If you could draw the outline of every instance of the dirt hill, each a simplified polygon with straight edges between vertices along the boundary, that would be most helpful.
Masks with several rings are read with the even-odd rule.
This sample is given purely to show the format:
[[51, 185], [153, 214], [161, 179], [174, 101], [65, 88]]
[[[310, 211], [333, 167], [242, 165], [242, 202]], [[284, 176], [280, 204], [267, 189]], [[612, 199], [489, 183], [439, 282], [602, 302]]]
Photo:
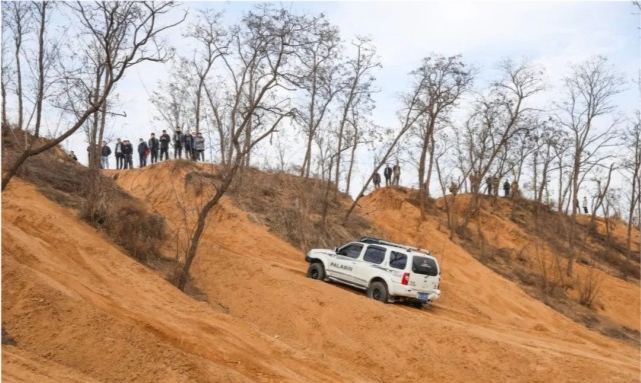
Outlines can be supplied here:
[[[271, 212], [246, 212], [237, 206], [249, 207], [230, 197], [223, 200], [207, 227], [191, 274], [197, 287], [208, 297], [205, 303], [175, 290], [162, 276], [128, 257], [101, 232], [81, 221], [77, 210], [62, 207], [42, 195], [35, 187], [16, 178], [2, 196], [2, 321], [16, 345], [3, 345], [3, 379], [12, 382], [48, 381], [237, 382], [252, 381], [332, 382], [501, 381], [528, 382], [638, 382], [640, 350], [629, 342], [590, 330], [529, 295], [521, 286], [487, 267], [469, 253], [461, 243], [450, 241], [441, 220], [435, 217], [419, 224], [419, 211], [400, 190], [383, 189], [361, 200], [359, 228], [386, 235], [390, 239], [431, 248], [443, 266], [443, 298], [434, 306], [420, 310], [406, 306], [380, 304], [359, 291], [307, 279], [303, 251], [297, 247], [309, 243], [281, 234], [282, 225], [269, 229]], [[137, 170], [107, 172], [123, 189], [166, 218], [167, 235], [161, 252], [171, 259], [191, 225], [193, 203], [208, 194], [207, 185], [188, 178], [190, 172], [216, 173], [208, 168], [172, 161]], [[606, 275], [608, 291], [601, 298], [603, 314], [615, 322], [639, 330], [639, 285]], [[510, 233], [501, 247], [520, 239], [515, 227], [507, 227], [497, 231]], [[285, 193], [275, 189], [273, 199]], [[341, 199], [333, 208], [341, 210]], [[311, 221], [320, 219], [313, 211]], [[345, 235], [337, 232], [326, 237]]]

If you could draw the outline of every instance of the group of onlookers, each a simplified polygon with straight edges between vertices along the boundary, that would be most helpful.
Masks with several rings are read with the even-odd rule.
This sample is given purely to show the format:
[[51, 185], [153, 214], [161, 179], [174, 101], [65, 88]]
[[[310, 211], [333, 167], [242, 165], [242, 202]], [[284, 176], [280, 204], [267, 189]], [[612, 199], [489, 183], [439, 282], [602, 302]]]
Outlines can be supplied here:
[[[164, 129], [159, 138], [156, 138], [155, 133], [151, 133], [150, 138], [146, 141], [142, 138], [139, 139], [137, 150], [139, 161], [139, 167], [141, 168], [147, 165], [147, 159], [150, 158], [151, 165], [158, 162], [160, 154], [160, 160], [169, 160], [169, 146], [172, 144], [174, 149], [174, 159], [182, 159], [184, 154], [184, 158], [196, 161], [204, 161], [205, 140], [201, 132], [192, 135], [190, 131], [183, 133], [180, 127], [177, 126], [172, 138]], [[131, 169], [134, 167], [133, 162], [134, 146], [129, 140], [122, 140], [118, 138], [113, 151], [116, 159], [116, 169]], [[101, 149], [101, 166], [104, 170], [109, 168], [109, 157], [113, 152], [106, 141], [103, 141]]]
[[[399, 164], [397, 160], [395, 164], [392, 169], [389, 164], [386, 164], [386, 168], [384, 170], [384, 174], [386, 186], [399, 186], [401, 169]], [[376, 189], [381, 187], [381, 178], [379, 173], [375, 172], [373, 176], [373, 182]]]

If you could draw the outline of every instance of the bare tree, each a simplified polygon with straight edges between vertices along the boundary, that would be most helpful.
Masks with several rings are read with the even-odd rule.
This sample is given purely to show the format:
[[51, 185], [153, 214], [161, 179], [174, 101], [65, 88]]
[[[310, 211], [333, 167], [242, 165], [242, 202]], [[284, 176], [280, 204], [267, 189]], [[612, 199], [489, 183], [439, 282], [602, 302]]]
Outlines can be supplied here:
[[[340, 119], [337, 140], [337, 154], [335, 175], [336, 191], [338, 191], [340, 179], [341, 157], [343, 150], [344, 140], [348, 141], [348, 146], [352, 147], [350, 164], [348, 172], [346, 191], [348, 194], [353, 165], [353, 161], [359, 136], [358, 129], [358, 123], [354, 117], [360, 117], [370, 112], [372, 107], [371, 93], [375, 79], [372, 74], [373, 70], [382, 66], [376, 55], [376, 48], [371, 44], [371, 40], [358, 35], [352, 44], [356, 49], [356, 56], [346, 62], [346, 86], [343, 92], [339, 93], [341, 118]], [[350, 121], [351, 114], [351, 124], [353, 128], [351, 140], [346, 140], [346, 130]]]
[[[283, 9], [276, 9], [269, 5], [261, 5], [246, 14], [241, 25], [230, 27], [229, 39], [230, 49], [220, 56], [225, 68], [230, 82], [228, 95], [230, 96], [228, 118], [221, 122], [230, 126], [232, 149], [228, 156], [228, 162], [219, 175], [220, 182], [214, 186], [215, 191], [210, 199], [200, 209], [195, 230], [189, 244], [183, 266], [175, 281], [177, 288], [184, 290], [188, 277], [190, 268], [196, 256], [200, 241], [210, 212], [225, 194], [245, 159], [254, 146], [272, 134], [285, 118], [292, 118], [296, 110], [290, 106], [289, 99], [278, 98], [278, 90], [283, 86], [288, 71], [292, 69], [290, 62], [295, 54], [297, 46], [296, 38], [305, 32], [307, 26], [305, 18], [298, 17]], [[247, 131], [251, 127], [256, 135], [247, 143]]]
[[391, 130], [387, 131], [388, 135], [394, 134], [384, 150], [377, 155], [376, 165], [357, 196], [348, 210], [343, 220], [343, 225], [346, 225], [351, 214], [359, 201], [363, 196], [374, 176], [387, 161], [396, 149], [399, 142], [417, 121], [425, 116], [428, 111], [428, 106], [421, 102], [421, 96], [427, 80], [425, 77], [420, 77], [412, 76], [412, 87], [408, 92], [402, 95], [402, 108], [398, 113], [400, 128], [395, 134]]
[[154, 119], [160, 122], [169, 129], [172, 130], [177, 127], [184, 127], [195, 123], [194, 117], [196, 113], [193, 107], [194, 103], [193, 94], [192, 90], [195, 85], [189, 70], [190, 63], [184, 59], [178, 58], [173, 60], [169, 71], [169, 75], [166, 81], [160, 81], [158, 85], [158, 90], [153, 91], [150, 96], [150, 101], [156, 109], [158, 115], [154, 116]]
[[641, 204], [641, 116], [641, 112], [637, 111], [635, 115], [635, 119], [628, 127], [624, 133], [623, 138], [623, 144], [627, 151], [623, 167], [624, 173], [624, 177], [629, 180], [630, 193], [629, 198], [627, 225], [627, 247], [626, 260], [629, 260], [631, 252], [632, 230], [635, 211]]
[[[586, 165], [593, 167], [608, 157], [599, 157], [600, 150], [608, 145], [616, 137], [613, 133], [618, 122], [616, 118], [601, 130], [594, 126], [598, 118], [612, 113], [615, 109], [611, 103], [613, 96], [621, 92], [625, 82], [623, 77], [614, 70], [605, 57], [596, 57], [580, 64], [571, 66], [570, 74], [564, 79], [565, 100], [559, 104], [559, 119], [561, 126], [569, 132], [571, 137], [573, 146], [572, 177], [572, 205], [578, 204], [580, 180], [588, 173], [584, 169]], [[573, 207], [570, 235], [569, 257], [566, 272], [571, 277], [575, 253], [576, 219], [577, 209]]]
[[[9, 39], [3, 38], [2, 41], [2, 52], [0, 58], [2, 62], [1, 77], [1, 86], [2, 108], [2, 126], [8, 126], [7, 107], [6, 109], [7, 101], [7, 88], [9, 87], [10, 79], [14, 77], [12, 72], [12, 62], [10, 58], [11, 55]], [[7, 36], [10, 34], [8, 26], [11, 22], [7, 20], [9, 16], [9, 12], [3, 10], [2, 15], [2, 35]]]
[[[145, 61], [164, 62], [169, 56], [169, 52], [164, 42], [160, 40], [159, 35], [168, 29], [182, 22], [185, 18], [162, 25], [160, 19], [176, 6], [173, 2], [157, 3], [153, 2], [112, 2], [84, 3], [80, 2], [69, 6], [77, 17], [78, 25], [86, 31], [88, 36], [95, 36], [104, 53], [107, 81], [101, 91], [101, 95], [97, 101], [88, 100], [89, 106], [77, 111], [78, 118], [63, 134], [38, 147], [34, 147], [35, 140], [40, 134], [35, 131], [34, 138], [7, 171], [2, 180], [2, 191], [4, 191], [9, 182], [26, 159], [54, 147], [77, 131], [104, 103], [114, 87], [130, 67]], [[92, 87], [81, 79], [73, 79], [69, 85], [82, 88], [90, 95]]]
[[447, 116], [461, 96], [470, 89], [474, 76], [474, 70], [462, 62], [460, 55], [448, 57], [434, 55], [424, 58], [420, 67], [410, 74], [420, 79], [424, 86], [420, 91], [419, 101], [427, 111], [421, 121], [413, 126], [413, 133], [418, 137], [420, 152], [418, 167], [418, 173], [420, 196], [420, 203], [421, 217], [425, 219], [425, 199], [429, 197], [429, 187], [433, 165], [435, 145], [434, 134], [438, 123], [447, 123]]
[[301, 48], [297, 52], [300, 68], [299, 73], [293, 73], [287, 78], [304, 93], [304, 102], [297, 117], [301, 120], [302, 128], [306, 135], [306, 150], [302, 166], [301, 176], [309, 178], [312, 160], [312, 149], [315, 136], [335, 97], [345, 86], [342, 76], [342, 67], [337, 63], [342, 50], [338, 28], [330, 24], [322, 14], [309, 20], [309, 31], [301, 36]]
[[197, 76], [198, 82], [195, 98], [195, 127], [196, 135], [200, 130], [201, 102], [207, 76], [212, 68], [217, 58], [220, 57], [226, 47], [221, 44], [224, 31], [219, 24], [220, 14], [208, 9], [200, 12], [197, 24], [192, 25], [186, 36], [193, 38], [198, 42], [202, 50], [195, 49], [193, 58], [190, 63], [193, 67]]
[[485, 97], [480, 97], [476, 102], [472, 113], [459, 140], [463, 148], [458, 149], [460, 158], [468, 162], [468, 171], [464, 175], [470, 174], [473, 179], [472, 196], [463, 226], [465, 229], [477, 208], [480, 183], [493, 167], [495, 159], [507, 150], [507, 145], [519, 130], [528, 128], [523, 126], [522, 121], [534, 109], [527, 107], [524, 103], [527, 99], [544, 89], [541, 78], [543, 74], [543, 70], [523, 60], [517, 63], [507, 58], [498, 65], [502, 75], [501, 80], [493, 84], [489, 95]]
[[[24, 99], [22, 78], [23, 80], [21, 62], [22, 48], [23, 40], [31, 28], [32, 9], [32, 3], [14, 1], [5, 3], [3, 7], [3, 24], [6, 24], [11, 31], [14, 43], [14, 50], [16, 86], [16, 93], [18, 105], [18, 121], [17, 125], [18, 129], [23, 129], [24, 125], [24, 108], [23, 103]], [[7, 14], [5, 18], [5, 11]]]

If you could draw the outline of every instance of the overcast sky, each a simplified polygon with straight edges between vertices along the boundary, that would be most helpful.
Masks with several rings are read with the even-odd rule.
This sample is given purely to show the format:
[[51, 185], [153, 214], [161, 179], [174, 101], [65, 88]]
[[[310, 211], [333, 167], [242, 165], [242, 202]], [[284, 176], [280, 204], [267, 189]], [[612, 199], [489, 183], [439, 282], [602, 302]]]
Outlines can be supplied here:
[[[278, 4], [297, 12], [313, 14], [324, 12], [330, 21], [340, 28], [342, 37], [348, 42], [357, 34], [370, 36], [384, 67], [376, 73], [378, 87], [381, 91], [375, 95], [377, 104], [373, 117], [377, 124], [394, 128], [397, 122], [395, 113], [399, 106], [397, 95], [408, 88], [408, 73], [419, 65], [421, 59], [432, 52], [444, 55], [462, 54], [464, 61], [480, 69], [475, 85], [476, 90], [485, 90], [489, 81], [495, 77], [494, 66], [498, 60], [508, 57], [517, 58], [526, 57], [545, 66], [549, 90], [536, 101], [543, 104], [556, 97], [559, 91], [560, 80], [571, 63], [578, 63], [595, 55], [605, 55], [630, 81], [629, 89], [615, 99], [622, 113], [630, 116], [640, 103], [639, 92], [631, 81], [639, 76], [641, 54], [640, 47], [640, 15], [633, 15], [635, 8], [628, 2], [374, 2], [282, 2]], [[167, 67], [161, 64], [146, 63], [132, 68], [118, 87], [121, 109], [127, 112], [127, 118], [113, 118], [109, 124], [109, 133], [113, 136], [127, 137], [135, 143], [139, 137], [148, 138], [152, 131], [158, 132], [162, 127], [152, 121], [155, 110], [148, 100], [148, 94], [156, 89], [158, 80], [167, 78]], [[253, 2], [188, 2], [183, 5], [190, 13], [187, 22], [193, 21], [196, 9], [208, 7], [225, 11], [225, 18], [231, 23], [237, 22], [245, 11], [257, 4]], [[82, 162], [86, 162], [86, 146], [84, 134], [79, 133], [65, 144], [68, 149], [75, 150]], [[186, 52], [188, 46], [177, 31], [173, 31], [170, 40], [181, 52]], [[361, 153], [359, 166], [361, 179], [371, 165], [371, 160], [366, 153]], [[302, 145], [298, 153], [291, 153], [293, 163], [303, 150]]]

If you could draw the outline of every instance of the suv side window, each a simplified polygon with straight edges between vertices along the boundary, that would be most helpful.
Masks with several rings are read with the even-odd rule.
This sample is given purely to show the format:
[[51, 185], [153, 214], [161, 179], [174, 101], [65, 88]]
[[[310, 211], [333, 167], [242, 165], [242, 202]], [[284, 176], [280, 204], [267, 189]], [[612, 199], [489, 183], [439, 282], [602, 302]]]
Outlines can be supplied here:
[[358, 258], [362, 250], [363, 246], [364, 245], [356, 244], [351, 244], [342, 248], [338, 251], [338, 255], [340, 255], [348, 257], [354, 259]]
[[380, 264], [384, 261], [385, 257], [386, 249], [384, 248], [373, 246], [369, 246], [366, 250], [363, 259], [364, 261], [376, 264]]
[[406, 268], [407, 262], [407, 255], [403, 253], [392, 251], [390, 257], [389, 265], [393, 268], [402, 270]]

